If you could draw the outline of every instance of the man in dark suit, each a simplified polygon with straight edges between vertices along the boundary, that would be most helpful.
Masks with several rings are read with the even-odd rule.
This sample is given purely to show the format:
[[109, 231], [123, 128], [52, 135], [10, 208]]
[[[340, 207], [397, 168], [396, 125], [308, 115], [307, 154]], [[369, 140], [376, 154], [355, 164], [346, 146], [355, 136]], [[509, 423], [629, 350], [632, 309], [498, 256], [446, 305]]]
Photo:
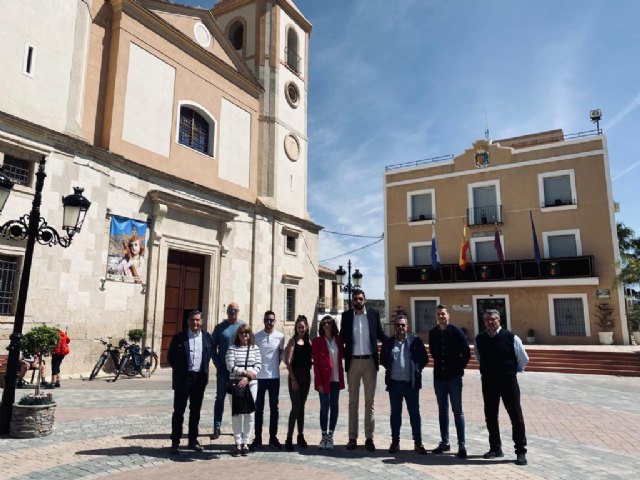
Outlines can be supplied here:
[[188, 329], [175, 335], [172, 340], [168, 352], [168, 361], [172, 368], [172, 387], [174, 391], [174, 409], [172, 418], [171, 447], [171, 454], [178, 454], [180, 440], [182, 436], [184, 415], [187, 403], [189, 403], [188, 448], [197, 452], [202, 452], [203, 448], [198, 441], [198, 427], [200, 419], [200, 412], [209, 374], [209, 364], [212, 353], [212, 342], [209, 333], [202, 330], [202, 313], [198, 310], [194, 310], [188, 313]]
[[387, 337], [382, 328], [378, 312], [371, 308], [365, 308], [366, 300], [365, 293], [359, 289], [352, 291], [352, 302], [353, 308], [342, 315], [340, 336], [344, 339], [345, 361], [345, 369], [347, 373], [349, 396], [349, 425], [348, 430], [349, 440], [346, 448], [351, 451], [357, 447], [358, 427], [358, 417], [360, 382], [364, 387], [365, 409], [365, 446], [369, 452], [375, 451], [373, 436], [375, 426], [374, 411], [374, 401], [379, 363], [377, 341], [384, 341]]

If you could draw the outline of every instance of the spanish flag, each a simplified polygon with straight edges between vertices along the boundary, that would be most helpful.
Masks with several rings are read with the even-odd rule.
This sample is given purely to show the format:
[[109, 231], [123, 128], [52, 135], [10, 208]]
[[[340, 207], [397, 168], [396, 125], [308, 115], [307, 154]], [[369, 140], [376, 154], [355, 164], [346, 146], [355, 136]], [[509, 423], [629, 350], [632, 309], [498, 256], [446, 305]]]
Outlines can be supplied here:
[[462, 240], [461, 243], [459, 261], [459, 267], [461, 270], [465, 270], [467, 263], [467, 253], [470, 248], [469, 231], [466, 222], [463, 226]]

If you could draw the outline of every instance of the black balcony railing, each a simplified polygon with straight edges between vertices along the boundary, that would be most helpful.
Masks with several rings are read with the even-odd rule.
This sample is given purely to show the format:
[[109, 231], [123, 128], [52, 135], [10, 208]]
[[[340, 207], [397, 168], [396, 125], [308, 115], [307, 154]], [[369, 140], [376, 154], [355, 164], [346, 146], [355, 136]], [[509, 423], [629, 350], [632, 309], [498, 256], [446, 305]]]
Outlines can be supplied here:
[[295, 50], [286, 47], [285, 50], [286, 61], [286, 65], [295, 73], [299, 75], [301, 72], [300, 70], [301, 58]]
[[538, 265], [534, 259], [508, 261], [502, 262], [482, 262], [468, 263], [465, 270], [460, 269], [458, 264], [442, 264], [438, 270], [434, 270], [430, 265], [416, 266], [404, 266], [396, 267], [396, 281], [397, 285], [473, 282], [510, 281], [541, 279], [595, 277], [594, 256], [581, 256], [576, 257], [545, 259]]
[[470, 226], [480, 225], [503, 224], [502, 205], [492, 205], [488, 206], [476, 207], [467, 209], [467, 224]]
[[420, 214], [422, 215], [413, 216], [409, 218], [409, 222], [415, 222], [420, 221], [433, 220], [434, 218], [432, 214]]
[[576, 199], [570, 198], [562, 198], [560, 199], [556, 199], [546, 200], [543, 202], [541, 202], [541, 208], [550, 208], [563, 206], [570, 205], [577, 205]]

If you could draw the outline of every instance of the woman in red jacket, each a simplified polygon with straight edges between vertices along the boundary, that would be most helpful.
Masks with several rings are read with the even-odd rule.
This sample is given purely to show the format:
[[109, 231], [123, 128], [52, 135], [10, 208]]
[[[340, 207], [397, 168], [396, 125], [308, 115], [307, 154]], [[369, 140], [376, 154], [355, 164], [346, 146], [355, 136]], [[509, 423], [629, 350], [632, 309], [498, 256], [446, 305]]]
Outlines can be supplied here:
[[58, 344], [52, 353], [52, 377], [51, 382], [48, 386], [48, 388], [60, 388], [60, 366], [65, 356], [69, 354], [70, 350], [68, 345], [71, 340], [67, 333], [59, 329], [58, 330], [60, 338]]
[[319, 449], [334, 449], [333, 434], [337, 422], [339, 410], [339, 391], [345, 388], [343, 363], [344, 347], [342, 337], [338, 335], [338, 328], [333, 317], [326, 315], [320, 322], [319, 336], [312, 341], [312, 353], [314, 372], [314, 387], [319, 392], [320, 404], [320, 424], [322, 432], [322, 439], [319, 445]]

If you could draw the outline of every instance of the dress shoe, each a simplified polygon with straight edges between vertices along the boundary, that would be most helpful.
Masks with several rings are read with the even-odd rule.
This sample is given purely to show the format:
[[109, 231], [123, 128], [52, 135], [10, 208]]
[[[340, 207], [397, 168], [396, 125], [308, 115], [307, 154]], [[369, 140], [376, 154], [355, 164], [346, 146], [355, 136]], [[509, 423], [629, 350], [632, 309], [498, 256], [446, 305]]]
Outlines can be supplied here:
[[285, 441], [285, 449], [290, 452], [294, 451], [294, 448], [292, 439], [293, 438], [288, 436]]
[[188, 444], [187, 448], [196, 452], [203, 452], [203, 447], [196, 441]]
[[399, 443], [396, 442], [392, 442], [388, 450], [388, 453], [393, 454], [397, 453], [400, 449], [399, 447]]
[[423, 445], [419, 443], [415, 443], [414, 446], [414, 451], [425, 456], [428, 452]]
[[170, 448], [170, 453], [171, 455], [175, 455], [179, 454], [179, 443], [177, 442], [172, 442], [172, 444]]
[[269, 438], [269, 446], [273, 448], [280, 449], [282, 449], [282, 445], [278, 438], [274, 436]]
[[262, 440], [257, 438], [256, 437], [252, 443], [251, 442], [250, 448], [252, 451], [255, 450], [259, 450], [263, 447]]
[[497, 450], [490, 450], [483, 455], [483, 458], [488, 459], [503, 457], [504, 455], [501, 449]]
[[462, 459], [466, 459], [468, 455], [467, 456], [467, 451], [465, 447], [459, 447], [459, 449], [456, 455], [457, 458]]
[[375, 452], [376, 449], [373, 439], [366, 439], [365, 444], [366, 449], [370, 452]]
[[231, 455], [234, 457], [239, 457], [241, 454], [241, 446], [239, 445], [235, 445], [234, 449], [232, 450]]
[[306, 448], [308, 445], [303, 434], [301, 433], [297, 435], [297, 443], [298, 447], [302, 448]]
[[220, 438], [221, 432], [220, 428], [215, 428], [211, 436], [210, 434], [210, 439], [212, 440], [216, 440]]
[[54, 386], [56, 387], [54, 388], [60, 388], [61, 386], [60, 382], [58, 381], [59, 382], [55, 382]]
[[247, 456], [249, 453], [249, 447], [248, 449], [247, 445], [242, 445], [240, 451], [241, 455], [243, 456]]
[[357, 446], [357, 441], [354, 439], [349, 439], [349, 440], [345, 448], [347, 449], [345, 450], [355, 450]]
[[450, 451], [450, 444], [446, 444], [440, 443], [438, 447], [437, 447], [431, 452], [434, 454], [442, 454], [442, 453]]
[[524, 453], [519, 453], [518, 455], [517, 453], [517, 458], [515, 462], [518, 465], [522, 466], [527, 465], [528, 461], [527, 463], [526, 454]]

